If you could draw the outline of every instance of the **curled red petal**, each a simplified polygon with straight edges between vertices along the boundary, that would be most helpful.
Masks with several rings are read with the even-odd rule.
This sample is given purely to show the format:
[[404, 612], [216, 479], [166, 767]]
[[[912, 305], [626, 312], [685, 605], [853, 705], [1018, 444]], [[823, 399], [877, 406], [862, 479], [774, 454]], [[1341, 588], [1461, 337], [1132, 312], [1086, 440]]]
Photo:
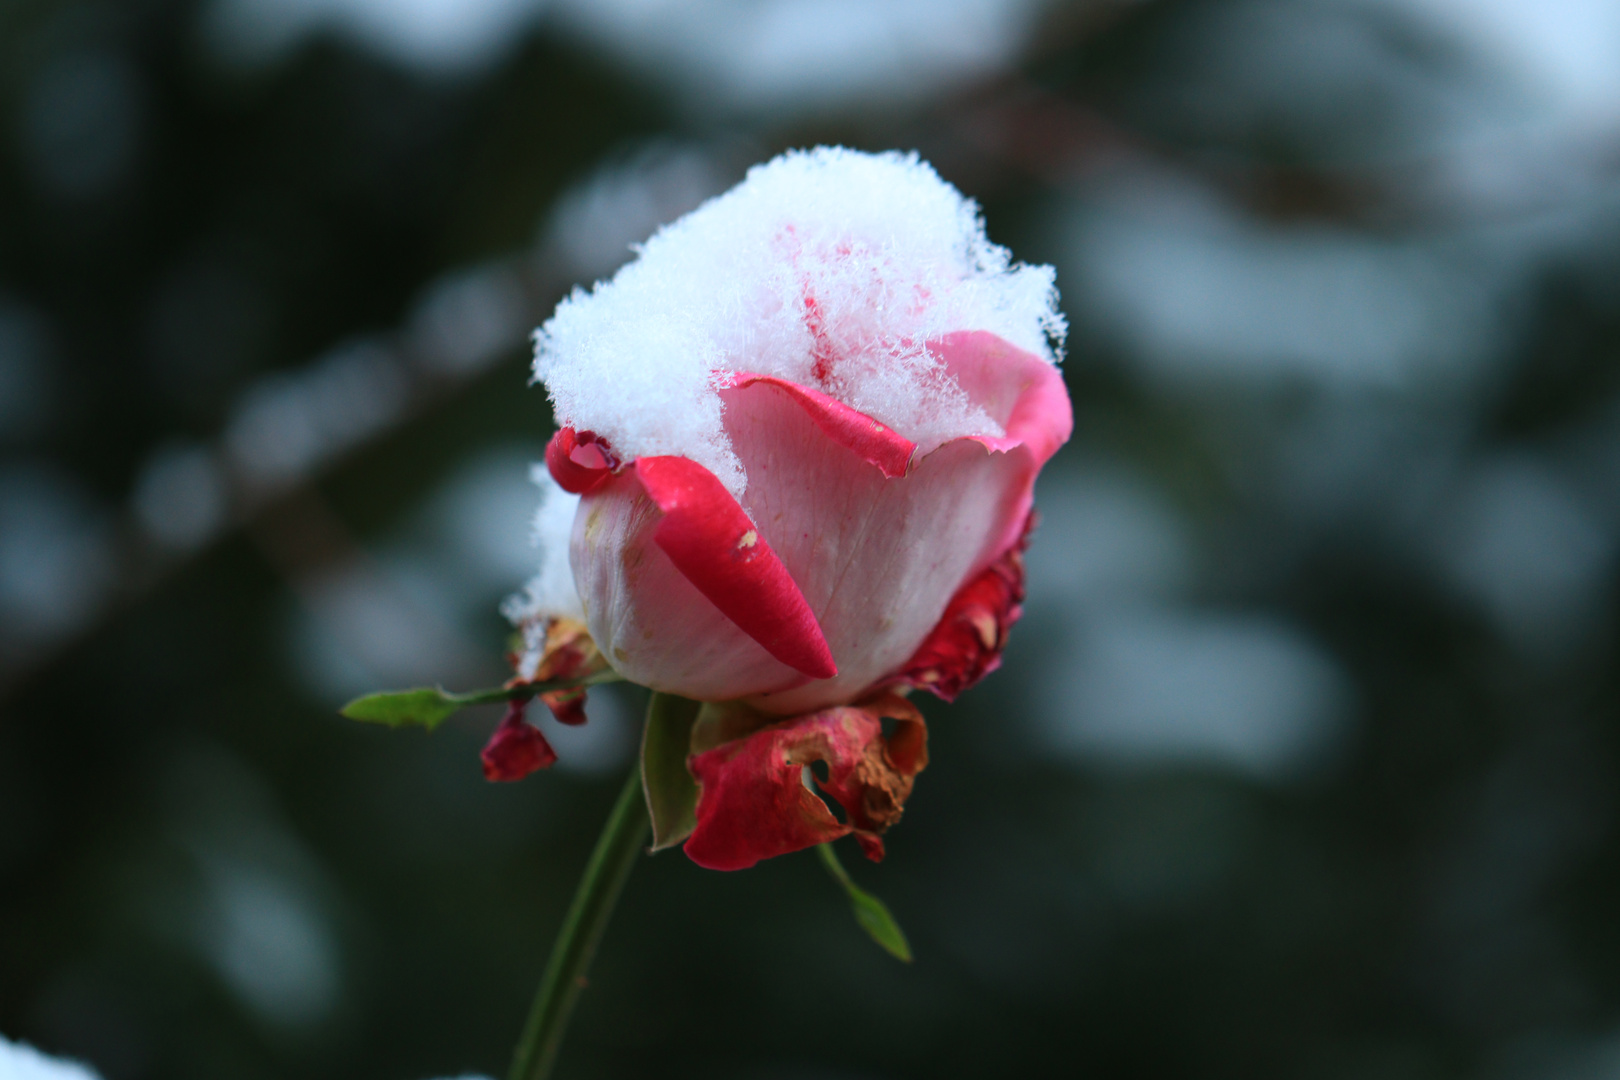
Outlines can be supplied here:
[[895, 478], [906, 475], [917, 445], [873, 418], [822, 392], [773, 376], [739, 372], [732, 376], [727, 387], [742, 388], [758, 383], [769, 385], [784, 393], [800, 407], [830, 439], [858, 454], [888, 477]]
[[709, 469], [681, 456], [642, 457], [635, 462], [636, 477], [664, 515], [654, 533], [654, 541], [687, 580], [726, 616], [779, 661], [816, 680], [835, 676], [837, 671], [822, 630], [797, 583], [736, 501]]
[[1021, 604], [1025, 597], [1025, 574], [1023, 556], [1036, 516], [1032, 511], [1025, 519], [1020, 539], [992, 564], [955, 593], [937, 625], [902, 670], [898, 682], [932, 692], [949, 702], [956, 696], [998, 668], [1010, 629], [1022, 614]]
[[498, 782], [509, 782], [522, 779], [533, 772], [551, 766], [557, 759], [556, 753], [541, 732], [524, 720], [524, 702], [509, 702], [505, 716], [480, 754], [486, 780]]
[[[837, 707], [779, 723], [689, 758], [689, 766], [700, 787], [695, 826], [683, 849], [693, 861], [706, 868], [723, 870], [744, 869], [762, 860], [855, 833], [870, 859], [883, 858], [882, 833], [899, 818], [916, 776], [927, 763], [926, 728], [916, 708], [895, 695], [881, 695], [859, 706]], [[822, 800], [805, 787], [802, 770], [816, 761], [827, 764], [827, 780], [816, 782], [844, 809], [845, 821], [840, 823]], [[881, 724], [884, 717], [896, 720], [894, 732], [885, 738]]]
[[566, 492], [584, 495], [604, 483], [612, 474], [618, 463], [606, 441], [589, 431], [577, 432], [569, 427], [563, 427], [553, 437], [546, 447], [546, 464], [553, 478]]

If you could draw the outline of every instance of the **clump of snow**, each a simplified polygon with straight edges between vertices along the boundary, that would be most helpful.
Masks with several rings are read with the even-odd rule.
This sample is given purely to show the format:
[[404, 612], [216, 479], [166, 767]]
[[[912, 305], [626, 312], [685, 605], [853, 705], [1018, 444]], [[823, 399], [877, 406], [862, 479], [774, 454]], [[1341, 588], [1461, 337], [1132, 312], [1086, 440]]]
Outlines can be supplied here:
[[759, 372], [818, 388], [883, 422], [927, 450], [952, 437], [1003, 434], [992, 419], [968, 399], [926, 345], [953, 331], [987, 331], [1054, 363], [1065, 332], [1051, 268], [1016, 265], [1007, 250], [988, 241], [979, 209], [914, 154], [870, 154], [825, 147], [791, 152], [752, 169], [741, 184], [659, 231], [638, 249], [638, 257], [588, 293], [577, 289], [536, 334], [535, 376], [547, 385], [559, 423], [603, 435], [625, 461], [647, 455], [683, 455], [711, 469], [735, 496], [743, 494], [748, 480], [724, 433], [718, 384], [729, 371]]
[[0, 1036], [0, 1078], [7, 1080], [98, 1080], [94, 1072], [74, 1062], [46, 1056], [25, 1043], [8, 1041], [4, 1036]]
[[523, 591], [508, 598], [502, 607], [502, 614], [524, 630], [526, 651], [534, 653], [544, 643], [545, 619], [558, 616], [584, 622], [585, 615], [572, 572], [569, 551], [572, 528], [581, 497], [565, 491], [556, 484], [544, 465], [536, 465], [531, 472], [531, 479], [541, 490], [541, 502], [534, 519], [533, 541], [541, 550], [541, 567], [539, 573], [527, 583]]

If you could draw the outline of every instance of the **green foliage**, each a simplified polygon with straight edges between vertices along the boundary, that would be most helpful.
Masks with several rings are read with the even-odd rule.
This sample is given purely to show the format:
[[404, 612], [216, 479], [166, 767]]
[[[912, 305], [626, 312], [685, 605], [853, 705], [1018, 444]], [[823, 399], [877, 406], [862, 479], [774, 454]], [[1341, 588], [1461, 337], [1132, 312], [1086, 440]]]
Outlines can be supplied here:
[[831, 844], [820, 844], [816, 849], [821, 860], [835, 880], [843, 887], [850, 899], [856, 921], [877, 944], [901, 961], [909, 963], [913, 958], [909, 945], [898, 923], [882, 901], [855, 885], [841, 864]]
[[687, 766], [693, 726], [699, 715], [700, 703], [672, 695], [658, 693], [651, 696], [642, 742], [641, 763], [642, 778], [653, 830], [653, 852], [665, 849], [685, 841], [695, 826], [695, 809], [698, 797], [698, 787]]
[[340, 710], [342, 715], [350, 719], [383, 724], [393, 727], [416, 725], [432, 730], [462, 707], [464, 703], [439, 688], [416, 688], [410, 690], [372, 693], [351, 701]]

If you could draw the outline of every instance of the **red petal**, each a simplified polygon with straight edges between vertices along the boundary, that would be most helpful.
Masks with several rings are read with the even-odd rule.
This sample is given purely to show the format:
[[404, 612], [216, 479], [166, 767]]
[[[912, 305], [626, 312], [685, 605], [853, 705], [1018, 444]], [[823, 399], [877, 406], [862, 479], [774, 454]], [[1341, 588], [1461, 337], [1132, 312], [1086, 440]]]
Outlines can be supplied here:
[[953, 597], [938, 624], [901, 672], [900, 681], [929, 691], [948, 701], [998, 668], [1010, 628], [1021, 617], [1025, 577], [1022, 557], [1036, 516], [1031, 512], [1024, 522], [1021, 538], [998, 560], [963, 587]]
[[700, 787], [695, 828], [682, 849], [697, 865], [716, 870], [742, 870], [764, 859], [810, 847], [848, 834], [852, 827], [839, 823], [822, 800], [804, 787], [801, 773], [806, 760], [796, 760], [794, 750], [805, 734], [779, 725], [690, 758], [689, 766]]
[[587, 691], [583, 686], [570, 689], [550, 692], [539, 695], [540, 699], [548, 708], [556, 720], [566, 725], [575, 726], [584, 724], [587, 720], [585, 709]]
[[506, 782], [520, 780], [535, 771], [550, 767], [558, 758], [541, 732], [524, 720], [524, 702], [513, 701], [509, 703], [505, 716], [480, 755], [485, 777], [489, 781]]
[[564, 427], [555, 434], [546, 449], [546, 462], [553, 479], [566, 491], [576, 494], [584, 494], [594, 489], [607, 480], [617, 466], [617, 462], [606, 442], [590, 431], [578, 432], [569, 427]]
[[902, 477], [907, 473], [916, 445], [878, 421], [826, 394], [780, 378], [740, 371], [725, 387], [743, 388], [756, 383], [763, 383], [781, 390], [803, 409], [829, 438], [860, 455], [890, 478]]
[[636, 476], [663, 515], [653, 539], [685, 577], [728, 618], [778, 660], [813, 678], [831, 678], [837, 670], [819, 625], [796, 582], [734, 498], [708, 469], [681, 456], [642, 457], [635, 462]]
[[[683, 848], [693, 861], [709, 869], [744, 869], [763, 859], [799, 850], [855, 832], [869, 858], [882, 859], [881, 833], [897, 820], [917, 774], [926, 764], [926, 729], [917, 710], [898, 696], [883, 695], [861, 706], [832, 708], [771, 726], [691, 758], [688, 764], [700, 786], [695, 828]], [[803, 768], [815, 761], [826, 762], [829, 780], [818, 785], [844, 807], [847, 822], [840, 824], [825, 804], [803, 785]], [[897, 720], [894, 735], [884, 738], [881, 721], [885, 716]]]

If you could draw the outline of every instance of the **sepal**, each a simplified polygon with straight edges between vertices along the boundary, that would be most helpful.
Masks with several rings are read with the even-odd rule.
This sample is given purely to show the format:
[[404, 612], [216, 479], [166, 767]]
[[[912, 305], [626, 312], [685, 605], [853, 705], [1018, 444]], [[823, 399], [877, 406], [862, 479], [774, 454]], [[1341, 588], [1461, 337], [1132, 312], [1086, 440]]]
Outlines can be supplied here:
[[655, 692], [650, 697], [641, 750], [641, 775], [653, 833], [652, 851], [664, 850], [684, 841], [694, 829], [698, 787], [687, 766], [693, 728], [699, 714], [700, 703], [676, 696]]

